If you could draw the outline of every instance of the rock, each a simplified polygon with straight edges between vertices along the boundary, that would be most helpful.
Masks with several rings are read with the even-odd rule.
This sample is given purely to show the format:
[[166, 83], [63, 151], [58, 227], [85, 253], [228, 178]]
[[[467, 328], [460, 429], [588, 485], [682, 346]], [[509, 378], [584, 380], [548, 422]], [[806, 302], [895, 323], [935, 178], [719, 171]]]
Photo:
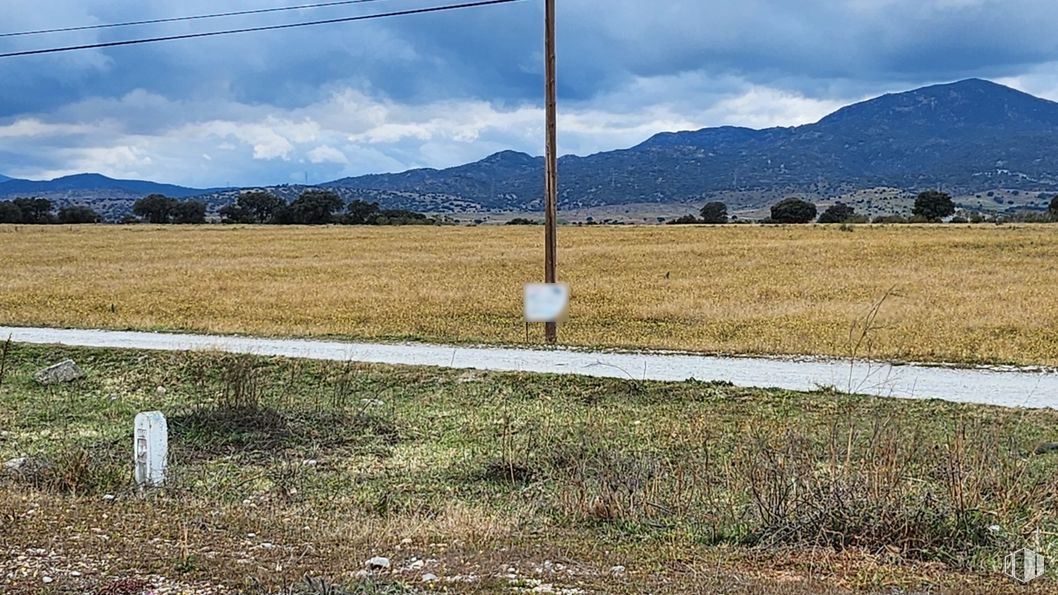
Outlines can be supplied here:
[[69, 382], [76, 380], [82, 377], [83, 373], [74, 361], [69, 359], [52, 366], [43, 369], [39, 371], [34, 375], [34, 379], [40, 384], [45, 386], [55, 384]]
[[385, 406], [385, 402], [379, 399], [372, 399], [366, 398], [361, 400], [361, 405], [365, 408], [381, 407]]
[[1039, 455], [1043, 455], [1058, 452], [1058, 443], [1045, 443], [1040, 445], [1035, 449], [1034, 454]]
[[3, 465], [3, 470], [8, 473], [25, 476], [29, 476], [43, 471], [48, 468], [48, 463], [42, 459], [31, 457], [19, 457], [6, 461]]
[[427, 573], [422, 576], [422, 582], [429, 583], [435, 582], [439, 579], [435, 574]]
[[369, 570], [377, 571], [380, 570], [389, 570], [391, 566], [390, 560], [385, 557], [377, 556], [365, 561], [365, 567]]
[[620, 577], [624, 575], [626, 571], [626, 567], [619, 565], [614, 566], [610, 569], [610, 573], [612, 577], [616, 578]]

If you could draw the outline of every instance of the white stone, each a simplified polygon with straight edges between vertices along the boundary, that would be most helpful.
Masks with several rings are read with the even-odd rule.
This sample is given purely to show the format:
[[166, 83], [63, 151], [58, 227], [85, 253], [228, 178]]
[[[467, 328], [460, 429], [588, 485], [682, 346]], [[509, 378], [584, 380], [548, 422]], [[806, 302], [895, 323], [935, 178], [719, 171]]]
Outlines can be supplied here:
[[610, 574], [614, 577], [619, 577], [624, 575], [626, 571], [626, 567], [619, 565], [611, 567]]
[[73, 381], [82, 377], [82, 372], [74, 361], [69, 359], [52, 366], [42, 369], [35, 374], [34, 378], [39, 384], [48, 385]]
[[434, 574], [430, 573], [427, 573], [422, 576], [422, 582], [429, 583], [437, 581], [438, 577]]
[[134, 449], [135, 469], [135, 481], [142, 487], [158, 487], [164, 485], [167, 471], [168, 431], [166, 419], [163, 414], [158, 412], [139, 413], [135, 419]]
[[390, 560], [385, 557], [377, 556], [365, 561], [365, 567], [369, 570], [388, 570], [391, 566]]

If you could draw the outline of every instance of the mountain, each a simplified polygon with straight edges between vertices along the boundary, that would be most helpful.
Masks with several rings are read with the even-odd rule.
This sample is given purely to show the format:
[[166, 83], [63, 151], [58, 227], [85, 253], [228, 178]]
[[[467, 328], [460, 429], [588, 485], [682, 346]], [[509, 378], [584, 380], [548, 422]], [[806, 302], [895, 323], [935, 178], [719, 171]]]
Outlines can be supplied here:
[[[696, 131], [658, 134], [636, 147], [583, 157], [567, 156], [559, 160], [560, 205], [567, 208], [642, 203], [682, 202], [720, 193], [743, 193], [748, 197], [790, 193], [811, 193], [828, 197], [884, 185], [910, 190], [941, 187], [954, 193], [972, 193], [1001, 188], [1045, 191], [1058, 189], [1058, 154], [1052, 150], [1058, 140], [1058, 104], [988, 81], [973, 79], [884, 96], [846, 107], [811, 125], [760, 130], [733, 127], [711, 128]], [[505, 151], [475, 163], [444, 170], [422, 169], [403, 173], [346, 178], [327, 185], [335, 187], [455, 196], [490, 209], [539, 209], [543, 190], [543, 160]]]
[[[560, 207], [570, 209], [649, 203], [673, 205], [710, 198], [725, 200], [733, 209], [758, 209], [786, 195], [801, 194], [822, 199], [869, 193], [884, 188], [906, 198], [908, 192], [935, 187], [962, 196], [988, 193], [991, 208], [1017, 208], [1042, 199], [1036, 193], [1058, 192], [1058, 104], [988, 81], [974, 79], [887, 95], [845, 107], [811, 125], [759, 130], [736, 127], [708, 128], [696, 131], [660, 133], [634, 147], [587, 156], [566, 156], [559, 159]], [[446, 169], [417, 169], [401, 173], [366, 175], [324, 183], [344, 198], [377, 201], [387, 208], [405, 208], [431, 212], [475, 212], [493, 210], [542, 210], [544, 159], [506, 150], [476, 162]], [[111, 179], [93, 173], [42, 182], [0, 179], [0, 198], [24, 195], [44, 196], [60, 204], [101, 204], [112, 219], [128, 211], [135, 199], [154, 192], [174, 197], [200, 197], [213, 210], [236, 199], [239, 189], [205, 191], [141, 181]], [[289, 201], [305, 189], [301, 185], [266, 188]]]
[[0, 175], [0, 182], [2, 182], [7, 181], [13, 179], [1, 174]]
[[173, 197], [186, 197], [201, 194], [202, 190], [138, 180], [119, 180], [96, 174], [79, 174], [54, 179], [49, 181], [12, 180], [0, 181], [0, 196], [19, 196], [23, 195], [42, 196], [74, 192], [89, 191], [99, 194], [105, 194], [110, 191], [123, 195], [145, 195], [157, 193]]

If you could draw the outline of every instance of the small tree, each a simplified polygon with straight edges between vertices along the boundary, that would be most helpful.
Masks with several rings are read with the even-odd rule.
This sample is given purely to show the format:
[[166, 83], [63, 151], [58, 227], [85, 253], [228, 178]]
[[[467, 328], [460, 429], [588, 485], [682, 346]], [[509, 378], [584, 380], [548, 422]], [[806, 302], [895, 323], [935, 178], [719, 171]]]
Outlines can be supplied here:
[[19, 208], [21, 215], [22, 223], [33, 224], [46, 224], [55, 222], [52, 213], [52, 204], [49, 200], [40, 198], [17, 198], [12, 202]]
[[335, 214], [341, 211], [345, 205], [342, 199], [334, 191], [313, 189], [304, 191], [290, 206], [290, 217], [293, 223], [308, 225], [323, 225], [335, 223]]
[[253, 214], [248, 210], [238, 204], [233, 203], [220, 208], [218, 212], [221, 217], [222, 223], [229, 224], [250, 224], [255, 222]]
[[817, 207], [813, 204], [798, 198], [791, 197], [786, 199], [775, 205], [771, 209], [771, 220], [777, 223], [792, 224], [804, 224], [812, 222], [816, 217], [818, 213]]
[[913, 215], [920, 217], [929, 221], [937, 221], [955, 214], [956, 210], [952, 197], [946, 193], [932, 190], [920, 193], [916, 199], [913, 211]]
[[700, 215], [702, 219], [702, 223], [709, 224], [727, 224], [729, 220], [727, 206], [722, 202], [709, 202], [700, 210]]
[[172, 222], [178, 224], [201, 224], [205, 223], [205, 217], [207, 208], [204, 202], [190, 200], [185, 201], [175, 202], [172, 208]]
[[272, 221], [277, 213], [285, 204], [283, 200], [277, 196], [265, 191], [251, 191], [240, 195], [237, 202], [238, 206], [244, 209], [248, 215], [251, 223], [268, 223]]
[[1052, 219], [1058, 221], [1058, 196], [1054, 196], [1056, 197], [1052, 200], [1049, 207], [1049, 213]]
[[675, 219], [671, 220], [666, 224], [670, 225], [693, 225], [701, 223], [695, 216], [688, 214]]
[[370, 224], [373, 218], [377, 217], [380, 211], [379, 203], [371, 203], [361, 200], [354, 200], [349, 203], [346, 212], [345, 223], [351, 225], [363, 225]]
[[133, 213], [149, 223], [156, 224], [165, 224], [170, 222], [171, 220], [176, 201], [172, 200], [161, 194], [152, 194], [136, 201], [133, 206]]
[[846, 223], [855, 216], [855, 209], [852, 207], [841, 202], [838, 202], [827, 208], [819, 218], [819, 223], [825, 224]]
[[72, 206], [61, 208], [58, 215], [59, 222], [65, 224], [94, 224], [103, 222], [103, 217], [97, 212], [91, 208], [86, 206]]
[[0, 224], [16, 224], [22, 222], [22, 216], [20, 208], [13, 201], [0, 201]]

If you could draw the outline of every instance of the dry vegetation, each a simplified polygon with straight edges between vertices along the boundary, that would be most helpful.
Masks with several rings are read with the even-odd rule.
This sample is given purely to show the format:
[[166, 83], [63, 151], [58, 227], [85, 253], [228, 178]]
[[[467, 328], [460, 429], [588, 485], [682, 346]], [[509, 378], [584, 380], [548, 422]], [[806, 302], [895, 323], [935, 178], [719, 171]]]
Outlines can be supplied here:
[[[0, 471], [0, 591], [7, 593], [84, 593], [103, 594], [248, 592], [257, 595], [450, 592], [679, 593], [683, 592], [786, 594], [869, 592], [994, 593], [1053, 593], [1053, 578], [1024, 589], [998, 575], [1004, 553], [1034, 542], [1039, 528], [1042, 552], [1055, 554], [1058, 457], [1039, 447], [1054, 440], [1058, 413], [758, 390], [703, 383], [668, 384], [402, 368], [197, 354], [152, 354], [14, 345], [0, 396], [0, 461], [27, 455], [31, 461], [16, 473]], [[130, 427], [136, 411], [166, 411], [171, 431], [171, 480], [165, 489], [143, 494], [130, 485]], [[74, 384], [41, 388], [30, 379], [35, 369], [70, 356], [87, 374]], [[392, 571], [358, 578], [364, 560], [379, 554], [392, 559]]]
[[[879, 314], [871, 355], [890, 359], [1058, 365], [1058, 232], [1047, 226], [1001, 226], [726, 227], [568, 228], [560, 230], [560, 277], [572, 285], [574, 296], [570, 321], [562, 328], [563, 343], [584, 346], [681, 349], [705, 352], [850, 355], [850, 330], [890, 288], [896, 290]], [[183, 330], [209, 332], [518, 344], [526, 339], [520, 315], [521, 285], [541, 277], [542, 230], [538, 228], [288, 228], [16, 227], [0, 227], [0, 324]]]

